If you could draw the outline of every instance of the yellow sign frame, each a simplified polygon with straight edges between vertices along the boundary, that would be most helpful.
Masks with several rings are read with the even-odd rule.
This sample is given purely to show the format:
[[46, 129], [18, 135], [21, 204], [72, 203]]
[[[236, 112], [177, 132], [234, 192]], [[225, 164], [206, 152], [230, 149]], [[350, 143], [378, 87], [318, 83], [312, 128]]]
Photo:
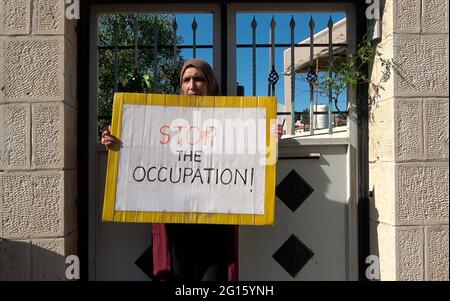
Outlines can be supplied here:
[[[272, 159], [272, 165], [265, 165], [265, 186], [264, 215], [248, 214], [235, 214], [184, 212], [153, 212], [121, 211], [115, 210], [115, 205], [120, 153], [120, 149], [110, 149], [108, 156], [107, 171], [102, 219], [105, 221], [128, 222], [173, 223], [220, 224], [255, 225], [270, 225], [274, 223], [275, 188], [276, 182], [276, 161]], [[216, 107], [221, 108], [230, 107], [239, 108], [262, 107], [266, 108], [266, 143], [267, 151], [266, 158], [276, 158], [277, 154], [276, 139], [271, 133], [271, 121], [276, 120], [277, 102], [276, 97], [247, 97], [213, 96], [191, 96], [156, 94], [124, 93], [116, 93], [114, 98], [111, 133], [120, 140], [124, 105], [142, 105], [192, 107]]]

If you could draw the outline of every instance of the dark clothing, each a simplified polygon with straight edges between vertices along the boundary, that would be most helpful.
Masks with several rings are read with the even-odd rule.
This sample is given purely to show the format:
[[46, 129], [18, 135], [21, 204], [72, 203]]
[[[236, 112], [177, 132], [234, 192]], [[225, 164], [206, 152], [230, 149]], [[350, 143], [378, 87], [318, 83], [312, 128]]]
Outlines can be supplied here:
[[228, 264], [230, 257], [230, 243], [232, 232], [232, 226], [223, 225], [179, 224], [167, 224], [168, 230], [170, 249], [172, 261], [172, 272], [175, 277], [184, 280], [219, 280], [226, 281], [228, 278]]
[[238, 226], [201, 224], [153, 224], [152, 250], [152, 258], [153, 280], [175, 280], [216, 281], [237, 280], [238, 274], [238, 235]]

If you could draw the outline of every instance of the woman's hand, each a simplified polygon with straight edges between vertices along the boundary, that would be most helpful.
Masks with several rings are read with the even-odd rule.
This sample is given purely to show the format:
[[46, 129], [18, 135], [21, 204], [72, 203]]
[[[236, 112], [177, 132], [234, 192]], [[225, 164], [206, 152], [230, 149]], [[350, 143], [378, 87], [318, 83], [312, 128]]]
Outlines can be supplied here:
[[271, 131], [273, 135], [277, 137], [278, 141], [281, 137], [281, 136], [285, 134], [285, 131], [283, 129], [283, 125], [279, 124], [272, 126]]
[[109, 150], [115, 145], [116, 145], [119, 143], [119, 139], [112, 135], [111, 134], [111, 126], [109, 125], [105, 127], [103, 133], [102, 131], [102, 136], [101, 143], [104, 144], [106, 149]]

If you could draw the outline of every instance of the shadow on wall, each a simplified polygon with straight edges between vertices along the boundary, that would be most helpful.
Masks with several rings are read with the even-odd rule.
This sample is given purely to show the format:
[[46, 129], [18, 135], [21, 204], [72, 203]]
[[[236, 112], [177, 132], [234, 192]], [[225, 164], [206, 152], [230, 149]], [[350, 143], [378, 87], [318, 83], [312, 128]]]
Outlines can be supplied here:
[[376, 281], [381, 279], [380, 258], [380, 249], [377, 229], [378, 225], [379, 213], [376, 207], [375, 198], [375, 187], [372, 187], [372, 190], [369, 191], [369, 213], [370, 241], [370, 258], [366, 259], [366, 277], [372, 281]]
[[30, 241], [30, 240], [17, 241], [0, 238], [0, 281], [27, 281], [31, 280], [42, 281], [47, 281], [66, 280], [66, 269], [69, 265], [65, 263], [66, 257], [59, 253], [59, 251], [51, 251], [51, 249], [56, 250], [67, 250], [68, 244], [67, 239], [42, 239]]

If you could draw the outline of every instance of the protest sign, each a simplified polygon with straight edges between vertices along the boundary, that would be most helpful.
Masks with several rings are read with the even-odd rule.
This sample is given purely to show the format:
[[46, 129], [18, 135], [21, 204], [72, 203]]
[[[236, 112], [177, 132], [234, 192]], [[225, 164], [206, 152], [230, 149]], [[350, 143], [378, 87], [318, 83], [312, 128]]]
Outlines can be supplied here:
[[111, 134], [120, 139], [120, 144], [109, 151], [103, 215], [103, 220], [129, 222], [235, 224], [258, 225], [274, 224], [276, 140], [270, 129], [276, 122], [276, 97], [180, 96], [174, 95], [126, 93], [116, 93], [114, 103]]

